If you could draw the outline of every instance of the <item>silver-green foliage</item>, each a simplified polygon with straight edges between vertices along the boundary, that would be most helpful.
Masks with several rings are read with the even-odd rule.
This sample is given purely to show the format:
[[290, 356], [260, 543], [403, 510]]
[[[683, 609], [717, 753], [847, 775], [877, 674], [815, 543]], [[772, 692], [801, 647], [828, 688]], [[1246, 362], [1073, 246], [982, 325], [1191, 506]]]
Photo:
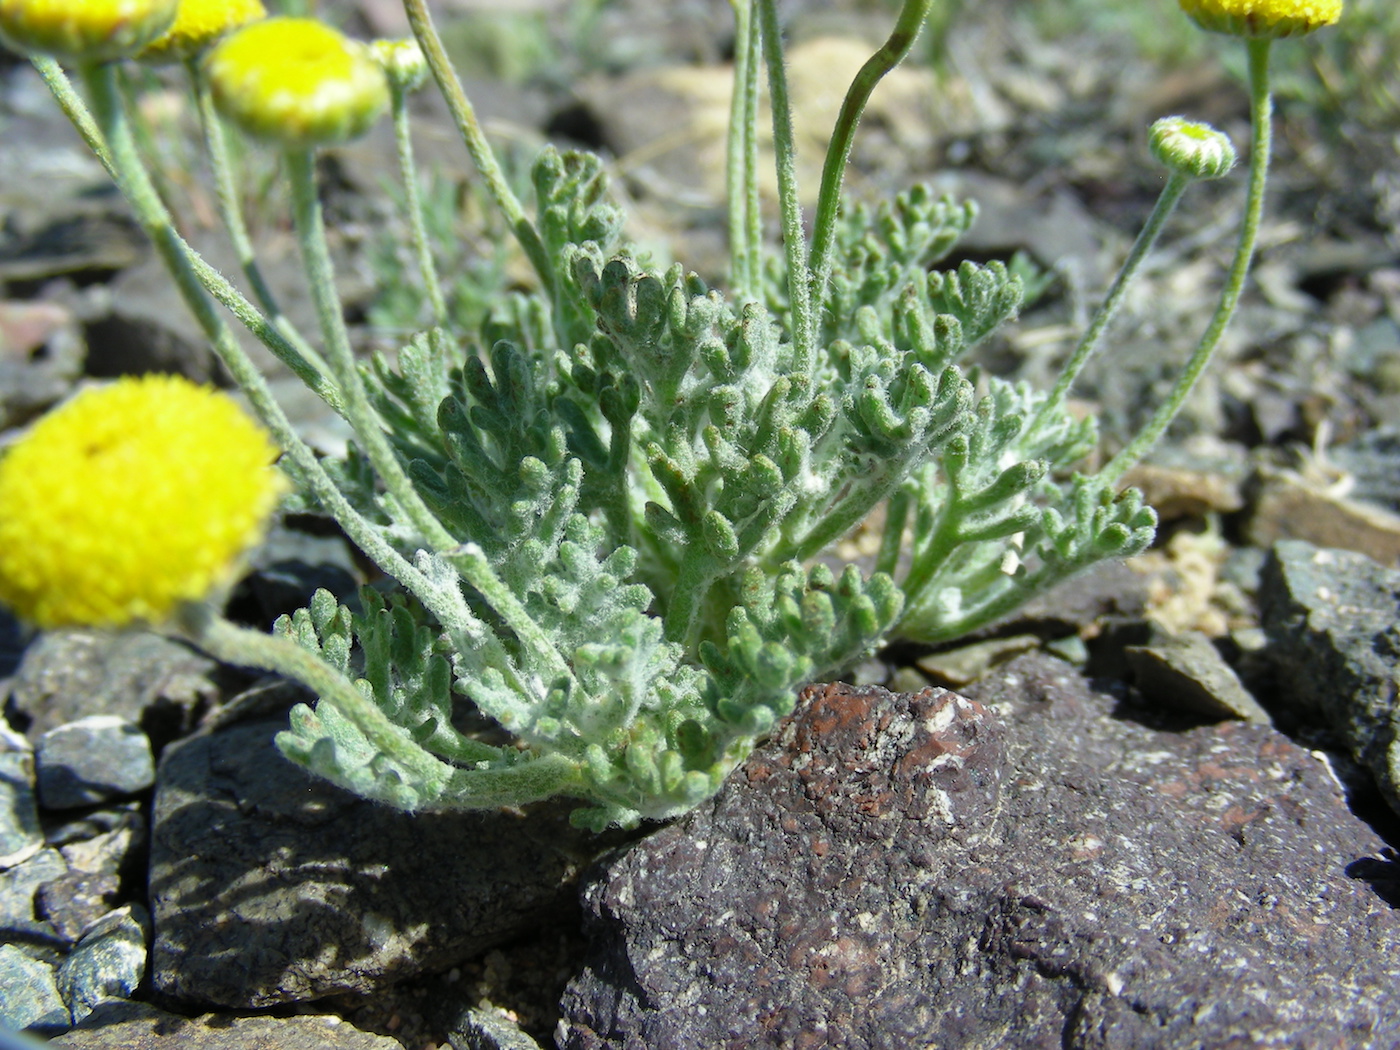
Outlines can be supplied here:
[[[1092, 562], [1136, 553], [1150, 541], [1155, 519], [1139, 498], [1069, 471], [1096, 441], [1092, 421], [1077, 421], [1030, 389], [961, 369], [959, 358], [1020, 308], [1022, 281], [1001, 264], [935, 269], [974, 219], [974, 209], [918, 188], [875, 210], [855, 209], [844, 223], [820, 319], [819, 353], [804, 362], [790, 337], [783, 274], [772, 275], [770, 301], [732, 302], [678, 266], [659, 271], [621, 241], [621, 222], [596, 157], [548, 151], [534, 170], [539, 231], [558, 278], [553, 295], [517, 295], [499, 304], [473, 342], [429, 331], [371, 370], [371, 392], [419, 495], [462, 546], [433, 554], [352, 450], [334, 476], [385, 538], [422, 569], [422, 579], [388, 603], [367, 589], [355, 614], [325, 595], [277, 627], [348, 674], [394, 726], [393, 748], [377, 746], [330, 702], [298, 710], [278, 743], [291, 758], [356, 792], [410, 810], [519, 804], [556, 794], [585, 800], [576, 819], [595, 828], [675, 815], [704, 800], [793, 703], [798, 684], [841, 672], [892, 635], [938, 641], [973, 629]], [[831, 568], [831, 550], [883, 505], [886, 525], [873, 573]], [[494, 743], [456, 727], [473, 711], [504, 731]]]

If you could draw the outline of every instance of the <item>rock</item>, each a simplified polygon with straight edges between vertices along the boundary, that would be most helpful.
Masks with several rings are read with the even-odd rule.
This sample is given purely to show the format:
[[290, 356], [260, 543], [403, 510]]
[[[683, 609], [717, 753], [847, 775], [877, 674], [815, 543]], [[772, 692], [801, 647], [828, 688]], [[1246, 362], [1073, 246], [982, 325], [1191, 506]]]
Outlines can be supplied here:
[[92, 924], [110, 912], [116, 903], [121, 883], [116, 875], [108, 872], [93, 873], [71, 870], [64, 875], [41, 885], [37, 893], [36, 904], [39, 917], [49, 922], [60, 938], [69, 944], [75, 944]]
[[1148, 645], [1126, 647], [1127, 663], [1139, 691], [1147, 702], [1165, 709], [1192, 712], [1212, 718], [1237, 719], [1268, 726], [1272, 721], [1268, 713], [1249, 692], [1209, 638], [1194, 631], [1175, 636], [1158, 630]]
[[524, 1032], [511, 1018], [496, 1010], [471, 1008], [464, 1012], [448, 1034], [448, 1042], [454, 1050], [541, 1050], [540, 1044]]
[[361, 1031], [332, 1015], [304, 1015], [287, 1017], [208, 1015], [191, 1018], [169, 1013], [143, 1003], [109, 1002], [98, 1007], [72, 1031], [50, 1041], [49, 1046], [81, 1050], [331, 1050], [401, 1050], [401, 1044], [393, 1038]]
[[87, 814], [83, 820], [60, 826], [49, 831], [48, 842], [57, 846], [71, 870], [92, 874], [110, 874], [122, 877], [136, 873], [131, 871], [132, 861], [143, 858], [148, 842], [147, 822], [142, 812], [135, 809], [97, 811]]
[[1232, 513], [1243, 508], [1244, 503], [1238, 478], [1214, 471], [1167, 465], [1140, 463], [1123, 476], [1122, 486], [1139, 488], [1146, 502], [1158, 512], [1160, 522], [1168, 522], [1184, 518], [1200, 518], [1211, 513]]
[[28, 860], [5, 872], [0, 872], [0, 940], [21, 941], [31, 943], [57, 944], [61, 942], [49, 922], [39, 917], [36, 910], [36, 895], [43, 884], [62, 877], [69, 872], [66, 863], [58, 851], [50, 848], [43, 848]]
[[[1328, 455], [1333, 464], [1344, 471], [1352, 479], [1353, 487], [1350, 494], [1355, 498], [1382, 506], [1400, 514], [1400, 426], [1390, 425], [1381, 427], [1363, 434], [1351, 442], [1330, 449]], [[1400, 344], [1392, 340], [1392, 348]]]
[[144, 908], [139, 905], [128, 905], [108, 913], [89, 928], [58, 970], [57, 985], [68, 1006], [75, 1023], [89, 1015], [99, 1003], [112, 999], [129, 999], [139, 986], [146, 972], [150, 919]]
[[81, 374], [84, 350], [81, 333], [70, 312], [58, 303], [0, 301], [0, 429], [23, 424], [64, 397]]
[[1262, 624], [1270, 640], [1263, 657], [1272, 674], [1277, 700], [1287, 715], [1303, 725], [1320, 725], [1337, 734], [1360, 764], [1370, 770], [1391, 806], [1400, 812], [1400, 716], [1397, 712], [1397, 677], [1400, 673], [1400, 571], [1388, 569], [1353, 551], [1320, 549], [1300, 541], [1281, 541], [1275, 545], [1263, 571], [1259, 596]]
[[916, 662], [917, 668], [931, 676], [932, 680], [954, 687], [967, 684], [986, 674], [992, 667], [1005, 663], [1017, 656], [1040, 647], [1041, 637], [1031, 634], [1020, 634], [962, 645], [919, 658]]
[[1316, 483], [1295, 472], [1279, 468], [1261, 467], [1251, 495], [1251, 509], [1245, 528], [1246, 539], [1253, 545], [1265, 547], [1282, 540], [1303, 540], [1319, 547], [1358, 551], [1385, 565], [1400, 566], [1400, 515], [1384, 507], [1338, 495], [1331, 487]]
[[576, 874], [607, 842], [568, 826], [567, 807], [546, 807], [522, 816], [505, 813], [406, 814], [353, 796], [302, 771], [280, 755], [271, 740], [287, 723], [281, 718], [238, 725], [170, 747], [160, 765], [154, 809], [149, 883], [154, 921], [153, 984], [160, 994], [188, 1002], [255, 1008], [342, 992], [366, 992], [417, 973], [443, 969], [566, 914]]
[[219, 700], [220, 690], [214, 679], [217, 665], [210, 659], [166, 638], [143, 632], [116, 634], [82, 630], [43, 632], [27, 650], [10, 686], [9, 708], [16, 713], [10, 720], [33, 739], [54, 727], [100, 712], [139, 723], [157, 747], [193, 728], [199, 715]]
[[155, 768], [150, 741], [138, 726], [114, 715], [93, 715], [49, 730], [40, 738], [36, 751], [37, 776], [40, 799], [45, 808], [56, 810], [76, 808], [99, 804], [144, 790], [154, 783]]
[[35, 791], [34, 757], [27, 741], [0, 720], [0, 869], [10, 868], [34, 855], [43, 846], [44, 838], [39, 822]]
[[1064, 665], [1038, 654], [1021, 658], [962, 697], [939, 689], [904, 695], [814, 686], [771, 743], [753, 754], [714, 800], [597, 866], [582, 894], [593, 941], [586, 967], [564, 996], [560, 1050], [676, 1050], [700, 1046], [880, 1048], [993, 1046], [1003, 1048], [1390, 1046], [1400, 1039], [1400, 991], [1393, 977], [1400, 919], [1377, 890], [1394, 886], [1384, 840], [1351, 813], [1323, 764], [1270, 728], [1234, 722], [1175, 731], [1150, 725], [1151, 714], [1099, 693]]
[[29, 1028], [66, 1028], [69, 1023], [69, 1011], [58, 991], [53, 966], [27, 954], [15, 944], [0, 944], [0, 1041], [5, 1031], [17, 1031]]

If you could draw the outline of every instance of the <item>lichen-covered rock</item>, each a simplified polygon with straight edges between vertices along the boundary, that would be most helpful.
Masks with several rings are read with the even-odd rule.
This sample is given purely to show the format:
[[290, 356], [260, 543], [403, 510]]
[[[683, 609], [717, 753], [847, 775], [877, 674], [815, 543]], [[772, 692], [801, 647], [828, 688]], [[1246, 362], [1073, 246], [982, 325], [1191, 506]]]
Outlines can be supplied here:
[[934, 689], [910, 695], [838, 686], [813, 688], [771, 744], [755, 753], [711, 804], [612, 857], [592, 873], [583, 896], [594, 942], [588, 966], [566, 992], [560, 1044], [566, 1050], [680, 1050], [695, 1047], [839, 1047], [1135, 1048], [1389, 1046], [1400, 1040], [1400, 921], [1371, 884], [1393, 878], [1378, 835], [1351, 815], [1324, 764], [1268, 727], [1244, 724], [1162, 727], [1113, 697], [1094, 692], [1068, 665], [1034, 655], [1020, 659], [964, 697]]

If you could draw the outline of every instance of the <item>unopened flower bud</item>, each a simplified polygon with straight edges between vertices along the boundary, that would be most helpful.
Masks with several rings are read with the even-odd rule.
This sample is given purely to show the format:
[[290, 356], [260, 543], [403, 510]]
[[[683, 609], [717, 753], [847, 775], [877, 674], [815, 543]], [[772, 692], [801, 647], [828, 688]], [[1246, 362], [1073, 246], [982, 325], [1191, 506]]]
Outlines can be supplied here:
[[154, 41], [137, 56], [140, 60], [158, 63], [180, 61], [195, 56], [210, 46], [226, 33], [267, 16], [267, 12], [261, 0], [180, 0], [175, 21], [166, 33]]
[[366, 45], [349, 39], [323, 23], [310, 19], [277, 17], [257, 22], [231, 33], [209, 52], [204, 68], [219, 111], [248, 134], [292, 148], [308, 148], [346, 141], [362, 134], [380, 117], [390, 103], [387, 78]]
[[371, 53], [393, 85], [399, 90], [406, 92], [414, 91], [424, 83], [428, 72], [428, 64], [420, 46], [415, 39], [390, 40], [381, 38], [370, 43]]
[[77, 62], [102, 62], [130, 56], [164, 33], [175, 20], [178, 0], [0, 0], [0, 39], [18, 51], [42, 53]]
[[1179, 0], [1181, 8], [1205, 30], [1249, 38], [1279, 38], [1305, 34], [1337, 22], [1342, 10], [1342, 0]]
[[1236, 152], [1228, 136], [1207, 124], [1189, 121], [1179, 115], [1158, 119], [1151, 127], [1149, 134], [1150, 149], [1157, 160], [1173, 172], [1194, 179], [1218, 179], [1232, 171], [1237, 159]]

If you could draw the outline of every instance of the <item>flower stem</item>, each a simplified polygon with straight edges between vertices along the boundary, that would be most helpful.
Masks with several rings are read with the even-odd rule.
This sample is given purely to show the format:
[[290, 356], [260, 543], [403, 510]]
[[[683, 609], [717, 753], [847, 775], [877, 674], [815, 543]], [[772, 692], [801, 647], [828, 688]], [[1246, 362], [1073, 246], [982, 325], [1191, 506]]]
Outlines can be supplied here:
[[731, 290], [738, 301], [762, 300], [762, 218], [757, 179], [758, 151], [757, 123], [760, 27], [753, 15], [751, 0], [732, 0], [736, 23], [735, 64], [727, 150], [727, 192]]
[[1100, 476], [1111, 483], [1117, 480], [1154, 445], [1180, 410], [1214, 353], [1237, 306], [1252, 259], [1260, 225], [1270, 159], [1272, 103], [1269, 81], [1270, 38], [1248, 40], [1252, 133], [1248, 187], [1245, 212], [1237, 248], [1212, 320], [1169, 394], [1140, 433], [1100, 471]]
[[782, 232], [788, 272], [787, 277], [793, 343], [796, 350], [797, 370], [810, 375], [815, 365], [815, 328], [810, 295], [811, 283], [807, 263], [807, 245], [796, 175], [796, 158], [791, 105], [787, 84], [784, 54], [776, 0], [757, 0], [761, 21], [762, 44], [768, 72]]
[[427, 231], [425, 213], [418, 180], [417, 168], [412, 142], [407, 93], [401, 84], [391, 81], [392, 112], [397, 154], [411, 236], [424, 289], [436, 326], [445, 327], [448, 321], [448, 311]]
[[1025, 431], [1026, 436], [1035, 434], [1043, 423], [1059, 410], [1076, 378], [1101, 341], [1103, 334], [1119, 309], [1125, 296], [1190, 181], [1187, 176], [1174, 172], [1169, 177], [1147, 221], [1122, 265], [1105, 299], [1062, 370], [1057, 382], [1031, 424]]
[[190, 61], [185, 65], [196, 101], [206, 149], [215, 183], [218, 209], [254, 298], [272, 326], [319, 372], [326, 374], [328, 370], [325, 362], [281, 309], [275, 296], [262, 273], [244, 215], [237, 178], [221, 119], [217, 111], [208, 82], [198, 62]]
[[833, 256], [843, 180], [853, 146], [855, 133], [870, 96], [878, 82], [908, 55], [931, 8], [932, 0], [904, 0], [896, 25], [885, 43], [864, 64], [854, 78], [845, 97], [825, 158], [815, 220], [810, 263], [813, 299], [819, 310], [824, 300]]
[[387, 438], [383, 425], [372, 407], [350, 343], [334, 276], [316, 184], [314, 151], [307, 149], [288, 149], [285, 154], [293, 200], [294, 224], [330, 367], [345, 397], [345, 414], [380, 479], [427, 546], [442, 552], [456, 546], [457, 542], [424, 503]]
[[63, 112], [110, 175], [115, 179], [116, 175], [104, 136], [81, 98], [57, 61], [48, 55], [35, 54], [30, 56], [30, 60], [50, 91]]
[[553, 301], [557, 298], [557, 276], [539, 233], [510, 187], [495, 155], [483, 132], [429, 13], [426, 0], [403, 0], [410, 24], [427, 60], [471, 158], [499, 209], [509, 224], [517, 240]]
[[460, 594], [450, 593], [436, 585], [385, 542], [380, 535], [345, 499], [310, 448], [303, 442], [272, 395], [264, 379], [206, 295], [205, 280], [214, 272], [179, 238], [137, 152], [117, 90], [111, 63], [83, 67], [82, 75], [93, 98], [100, 134], [106, 143], [114, 177], [142, 227], [153, 242], [185, 302], [218, 355], [249, 400], [253, 408], [285, 453], [283, 462], [291, 476], [333, 516], [353, 542], [383, 570], [395, 577], [422, 601], [448, 629], [464, 634], [474, 621]]

